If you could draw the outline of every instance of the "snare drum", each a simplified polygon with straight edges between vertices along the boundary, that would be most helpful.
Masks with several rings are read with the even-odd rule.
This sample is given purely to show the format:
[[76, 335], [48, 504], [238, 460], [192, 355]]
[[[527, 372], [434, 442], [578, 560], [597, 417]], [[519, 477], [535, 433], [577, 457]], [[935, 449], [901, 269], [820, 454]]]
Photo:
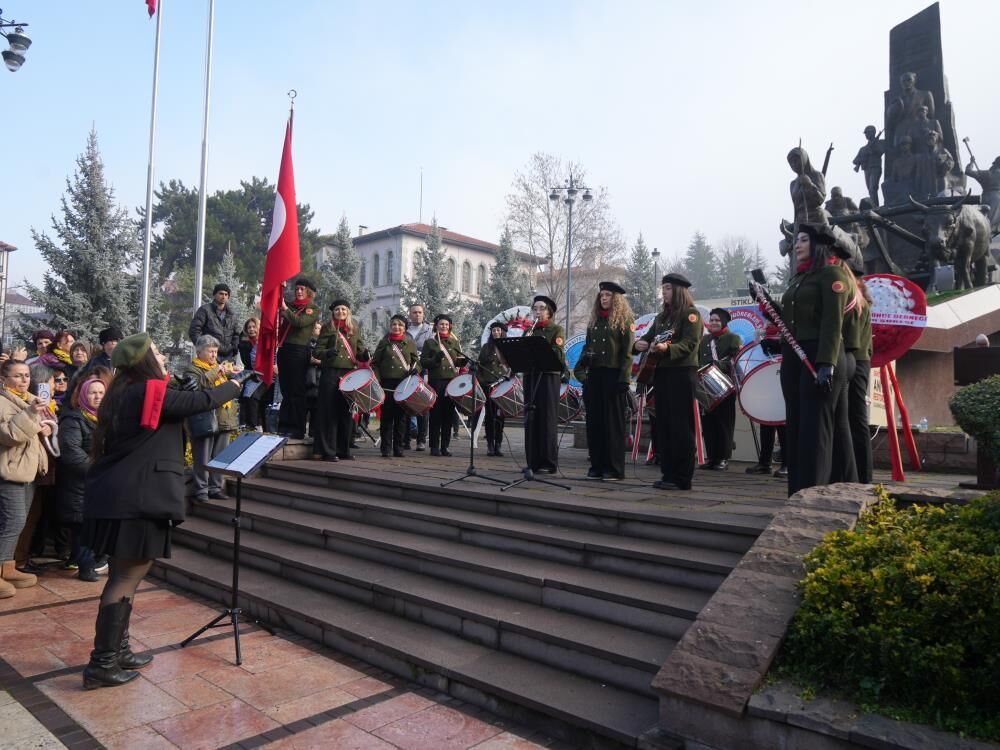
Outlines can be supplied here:
[[466, 416], [471, 416], [483, 409], [485, 402], [485, 395], [478, 381], [470, 374], [461, 374], [450, 380], [445, 390], [446, 395], [454, 401], [457, 409]]
[[490, 391], [489, 397], [500, 411], [507, 417], [513, 418], [522, 416], [524, 412], [524, 403], [523, 388], [519, 378], [515, 377], [496, 384]]
[[715, 409], [720, 403], [735, 392], [736, 387], [732, 380], [714, 363], [710, 363], [698, 369], [698, 380], [695, 391], [695, 395], [703, 410], [708, 413]]
[[372, 370], [365, 368], [361, 368], [350, 371], [339, 379], [339, 388], [344, 397], [363, 413], [371, 413], [383, 403], [385, 396], [384, 390], [376, 378]]
[[737, 354], [733, 364], [738, 386], [738, 402], [743, 413], [751, 420], [760, 424], [772, 426], [781, 426], [785, 424], [785, 404], [780, 382], [781, 355], [770, 356], [764, 353], [759, 343], [746, 345]]
[[418, 375], [411, 375], [399, 382], [395, 390], [394, 400], [406, 413], [412, 416], [422, 416], [428, 413], [434, 405], [437, 399], [437, 393]]
[[582, 397], [580, 393], [576, 388], [569, 384], [561, 384], [557, 411], [560, 424], [567, 424], [577, 418], [581, 413], [583, 405]]

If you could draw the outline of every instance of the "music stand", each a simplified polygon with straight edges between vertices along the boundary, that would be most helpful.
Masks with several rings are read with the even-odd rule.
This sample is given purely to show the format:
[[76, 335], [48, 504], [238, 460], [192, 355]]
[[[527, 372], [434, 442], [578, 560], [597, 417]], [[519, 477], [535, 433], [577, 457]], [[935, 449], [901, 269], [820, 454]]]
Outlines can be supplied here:
[[[462, 481], [471, 477], [476, 477], [504, 485], [508, 485], [508, 481], [487, 475], [478, 473], [474, 463], [474, 458], [476, 443], [474, 431], [470, 433], [470, 463], [466, 470], [465, 474], [454, 479], [444, 482], [439, 486], [444, 487], [456, 482]], [[473, 413], [478, 414], [477, 406], [478, 402], [477, 397], [477, 390], [476, 386], [478, 383], [476, 376], [478, 368], [478, 363], [474, 360], [470, 359], [468, 363], [469, 372], [473, 379]], [[485, 420], [485, 404], [484, 402], [483, 417]], [[446, 393], [444, 398], [450, 398]]]
[[[547, 372], [561, 371], [563, 366], [547, 340], [540, 336], [525, 336], [516, 338], [502, 338], [495, 341], [496, 346], [512, 371], [527, 374], [532, 383], [531, 392], [526, 401], [525, 408], [525, 419], [537, 408], [535, 402], [540, 379], [534, 375]], [[537, 478], [529, 464], [522, 472], [523, 477], [501, 488], [501, 492], [528, 481], [533, 481], [558, 487], [571, 491], [571, 487], [549, 480]], [[527, 439], [524, 446], [527, 450]], [[526, 451], [526, 463], [528, 459]]]
[[[235, 512], [232, 521], [234, 530], [233, 553], [233, 564], [230, 606], [210, 622], [182, 641], [179, 646], [184, 647], [207, 630], [217, 627], [225, 627], [231, 624], [235, 640], [236, 664], [242, 664], [239, 627], [240, 618], [245, 616], [238, 603], [239, 581], [242, 479], [256, 472], [288, 440], [284, 436], [262, 433], [246, 433], [239, 437], [207, 464], [208, 469], [236, 478]], [[264, 623], [254, 620], [253, 624], [259, 625], [273, 636], [275, 632]]]

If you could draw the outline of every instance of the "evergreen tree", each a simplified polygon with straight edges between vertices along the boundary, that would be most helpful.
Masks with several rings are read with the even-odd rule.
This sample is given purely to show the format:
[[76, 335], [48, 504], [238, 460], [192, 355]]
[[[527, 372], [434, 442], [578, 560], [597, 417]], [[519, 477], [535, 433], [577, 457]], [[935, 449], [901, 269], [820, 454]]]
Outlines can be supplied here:
[[718, 261], [712, 248], [708, 243], [706, 237], [700, 232], [696, 232], [691, 241], [684, 259], [684, 270], [685, 274], [692, 284], [692, 294], [697, 298], [709, 298], [717, 294]]
[[354, 248], [349, 224], [346, 216], [342, 216], [336, 234], [329, 238], [328, 244], [333, 246], [333, 252], [320, 268], [319, 295], [324, 304], [328, 305], [338, 298], [347, 300], [356, 314], [375, 297], [372, 287], [363, 288], [360, 283], [360, 274], [362, 263], [360, 255]]
[[529, 276], [519, 265], [514, 251], [511, 232], [507, 229], [501, 237], [495, 263], [491, 269], [489, 278], [484, 285], [480, 302], [474, 305], [468, 319], [469, 339], [476, 338], [477, 342], [486, 323], [499, 313], [516, 305], [527, 304], [531, 296], [531, 285]]
[[655, 277], [655, 270], [652, 257], [640, 233], [626, 264], [624, 283], [630, 304], [637, 316], [657, 310], [660, 303], [660, 280]]
[[229, 306], [241, 324], [246, 321], [249, 316], [249, 311], [245, 286], [238, 276], [235, 256], [231, 249], [227, 248], [216, 268], [214, 279], [211, 284], [204, 287], [205, 296], [209, 296], [216, 283], [226, 283], [230, 288]]
[[432, 231], [427, 236], [425, 246], [415, 251], [412, 276], [402, 281], [401, 286], [402, 305], [404, 309], [418, 302], [423, 305], [428, 320], [441, 313], [448, 313], [458, 322], [459, 317], [464, 318], [465, 304], [454, 288], [454, 280], [450, 271], [447, 255], [442, 246], [441, 231], [435, 218], [432, 224]]
[[161, 276], [162, 259], [158, 257], [151, 257], [150, 264], [150, 278], [147, 302], [147, 325], [146, 329], [155, 343], [163, 350], [175, 346], [175, 340], [172, 333], [169, 309], [169, 303], [163, 288], [163, 280]]
[[75, 174], [66, 180], [67, 190], [61, 201], [61, 220], [53, 214], [52, 225], [56, 240], [32, 228], [32, 236], [38, 250], [48, 265], [41, 288], [26, 284], [28, 296], [36, 300], [43, 300], [46, 307], [45, 325], [54, 329], [65, 328], [95, 342], [100, 329], [114, 325], [126, 333], [135, 330], [138, 314], [138, 287], [135, 269], [141, 253], [138, 223], [128, 218], [126, 209], [115, 206], [113, 189], [106, 182], [95, 129], [90, 131], [85, 152], [77, 158]]

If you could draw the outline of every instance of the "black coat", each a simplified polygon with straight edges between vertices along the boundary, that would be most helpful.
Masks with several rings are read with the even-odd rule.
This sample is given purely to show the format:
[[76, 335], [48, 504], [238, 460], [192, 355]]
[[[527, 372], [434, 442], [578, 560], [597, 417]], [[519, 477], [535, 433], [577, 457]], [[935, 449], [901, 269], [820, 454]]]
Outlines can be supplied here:
[[95, 423], [88, 419], [78, 410], [67, 408], [60, 414], [59, 421], [58, 441], [61, 453], [57, 461], [58, 467], [56, 483], [57, 513], [59, 520], [63, 523], [82, 523], [85, 485], [86, 475], [91, 462], [90, 457]]
[[225, 319], [220, 319], [216, 305], [213, 301], [199, 307], [195, 313], [189, 327], [189, 338], [194, 344], [201, 335], [211, 335], [219, 341], [218, 357], [220, 361], [234, 358], [237, 352], [240, 336], [240, 324], [231, 307], [227, 304], [225, 308]]
[[145, 393], [145, 384], [138, 383], [128, 386], [114, 425], [108, 437], [105, 455], [93, 465], [86, 479], [85, 502], [85, 517], [97, 519], [169, 519], [179, 523], [185, 519], [183, 419], [194, 414], [216, 408], [239, 395], [240, 388], [234, 380], [208, 390], [183, 391], [167, 388], [158, 428], [153, 431], [141, 429], [140, 422]]

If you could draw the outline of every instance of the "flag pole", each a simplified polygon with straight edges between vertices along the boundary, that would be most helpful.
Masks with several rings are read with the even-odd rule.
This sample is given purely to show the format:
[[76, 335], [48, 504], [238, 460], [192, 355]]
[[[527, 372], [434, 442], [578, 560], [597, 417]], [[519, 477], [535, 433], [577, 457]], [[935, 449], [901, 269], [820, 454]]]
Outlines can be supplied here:
[[206, 54], [204, 112], [200, 178], [199, 205], [195, 261], [193, 310], [197, 310], [201, 305], [204, 264], [206, 213], [207, 207], [208, 136], [210, 105], [210, 92], [214, 23], [215, 0], [209, 0], [207, 49]]
[[146, 199], [142, 274], [140, 302], [139, 331], [146, 331], [148, 318], [148, 305], [150, 274], [153, 184], [154, 168], [154, 150], [156, 117], [158, 94], [158, 75], [162, 14], [163, 0], [159, 2], [156, 13], [157, 17], [154, 53], [152, 95], [148, 157]]

